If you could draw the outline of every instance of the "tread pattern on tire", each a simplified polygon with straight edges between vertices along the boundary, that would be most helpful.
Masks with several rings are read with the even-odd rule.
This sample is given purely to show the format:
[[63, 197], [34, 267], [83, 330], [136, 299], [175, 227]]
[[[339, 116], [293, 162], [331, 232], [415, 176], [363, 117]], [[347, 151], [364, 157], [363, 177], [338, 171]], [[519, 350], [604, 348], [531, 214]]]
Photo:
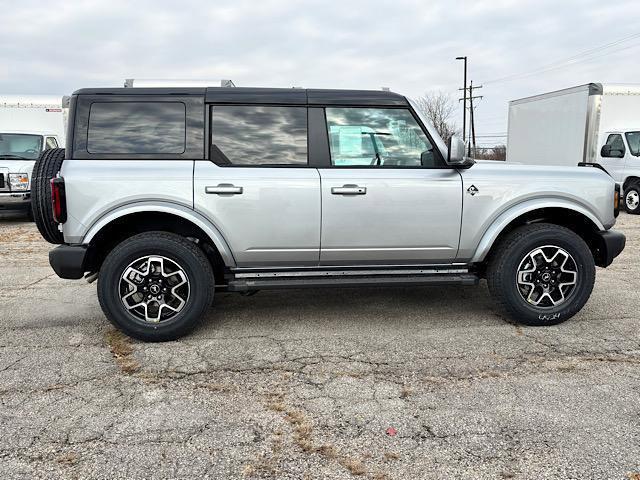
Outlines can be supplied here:
[[[117, 263], [120, 252], [125, 251], [132, 243], [151, 242], [162, 243], [164, 248], [170, 249], [185, 248], [193, 255], [202, 268], [208, 278], [202, 283], [194, 282], [193, 288], [199, 288], [205, 295], [202, 305], [202, 310], [195, 321], [187, 322], [175, 325], [168, 329], [161, 330], [137, 328], [119, 323], [116, 318], [107, 313], [110, 311], [108, 293], [101, 283], [103, 279], [99, 277], [98, 282], [98, 299], [102, 309], [110, 322], [118, 329], [131, 336], [140, 340], [153, 342], [174, 340], [185, 335], [198, 326], [202, 320], [206, 311], [213, 302], [215, 283], [214, 275], [209, 260], [199, 246], [183, 237], [173, 233], [158, 231], [152, 231], [138, 234], [129, 238], [116, 246], [107, 256], [102, 266], [101, 271], [112, 268], [112, 264]], [[157, 324], [150, 327], [157, 327]]]
[[[583, 297], [567, 304], [568, 310], [555, 320], [523, 320], [522, 313], [509, 300], [504, 283], [504, 272], [507, 268], [505, 264], [510, 258], [510, 252], [525, 238], [540, 232], [557, 232], [577, 236], [573, 231], [565, 227], [553, 224], [543, 223], [537, 223], [516, 228], [500, 241], [491, 254], [486, 272], [487, 283], [491, 295], [501, 310], [507, 313], [509, 317], [520, 323], [531, 325], [551, 325], [560, 323], [574, 316], [584, 305], [590, 296], [595, 280], [595, 267], [586, 270], [586, 278], [582, 279], [586, 287]], [[586, 244], [583, 240], [578, 246], [584, 249], [583, 253], [590, 256], [592, 255]]]
[[65, 148], [53, 148], [42, 153], [36, 162], [33, 171], [33, 175], [31, 185], [32, 204], [34, 220], [39, 231], [43, 238], [50, 243], [56, 244], [60, 244], [64, 242], [63, 235], [58, 229], [58, 225], [53, 219], [53, 214], [51, 202], [51, 191], [50, 180], [58, 173], [65, 158]]

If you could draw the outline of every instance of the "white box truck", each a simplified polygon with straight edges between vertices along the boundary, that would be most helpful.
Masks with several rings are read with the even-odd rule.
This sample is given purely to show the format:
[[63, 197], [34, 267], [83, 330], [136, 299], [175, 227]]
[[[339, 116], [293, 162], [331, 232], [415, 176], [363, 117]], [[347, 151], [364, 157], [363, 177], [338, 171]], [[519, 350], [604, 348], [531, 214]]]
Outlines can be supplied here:
[[33, 168], [36, 160], [43, 151], [51, 148], [64, 147], [65, 143], [69, 97], [11, 95], [0, 96], [0, 210], [25, 210], [30, 214], [31, 181]]
[[628, 85], [592, 83], [512, 101], [509, 104], [508, 137], [506, 161], [512, 163], [558, 166], [575, 166], [579, 163], [599, 164], [612, 176], [621, 188], [623, 201], [627, 211], [636, 214], [640, 213], [640, 85]]

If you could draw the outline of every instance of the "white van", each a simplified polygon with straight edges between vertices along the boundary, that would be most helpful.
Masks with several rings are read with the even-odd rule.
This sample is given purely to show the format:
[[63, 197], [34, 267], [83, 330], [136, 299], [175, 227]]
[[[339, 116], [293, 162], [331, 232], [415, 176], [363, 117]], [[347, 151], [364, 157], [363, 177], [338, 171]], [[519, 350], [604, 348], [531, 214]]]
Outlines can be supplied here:
[[34, 165], [41, 152], [51, 148], [64, 147], [65, 143], [68, 103], [68, 97], [34, 96], [13, 96], [0, 96], [0, 210], [25, 210], [30, 213], [31, 179]]
[[622, 190], [625, 207], [629, 213], [640, 214], [640, 85], [624, 85], [593, 83], [517, 100], [509, 102], [509, 118], [506, 162], [542, 165], [574, 166], [582, 162], [599, 164], [613, 177]]

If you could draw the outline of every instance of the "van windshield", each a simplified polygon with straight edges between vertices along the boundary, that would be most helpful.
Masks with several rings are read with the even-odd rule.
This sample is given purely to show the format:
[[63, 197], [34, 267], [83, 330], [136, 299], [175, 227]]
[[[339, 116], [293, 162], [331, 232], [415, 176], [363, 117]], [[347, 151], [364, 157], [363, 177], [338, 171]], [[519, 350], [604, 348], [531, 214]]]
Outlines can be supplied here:
[[42, 148], [42, 135], [36, 135], [24, 134], [4, 133], [0, 133], [0, 159], [25, 159], [34, 160], [38, 158]]
[[631, 154], [635, 156], [640, 156], [640, 131], [635, 131], [631, 132], [627, 132], [626, 135], [627, 141]]

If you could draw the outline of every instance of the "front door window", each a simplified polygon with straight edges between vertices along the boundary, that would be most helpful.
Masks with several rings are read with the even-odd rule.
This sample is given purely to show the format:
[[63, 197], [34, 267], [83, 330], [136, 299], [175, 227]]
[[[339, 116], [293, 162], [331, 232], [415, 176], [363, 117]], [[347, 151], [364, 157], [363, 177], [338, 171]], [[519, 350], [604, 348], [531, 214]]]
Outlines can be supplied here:
[[332, 165], [338, 167], [422, 167], [431, 168], [438, 167], [432, 145], [409, 110], [405, 109], [379, 108], [326, 108], [326, 115]]

